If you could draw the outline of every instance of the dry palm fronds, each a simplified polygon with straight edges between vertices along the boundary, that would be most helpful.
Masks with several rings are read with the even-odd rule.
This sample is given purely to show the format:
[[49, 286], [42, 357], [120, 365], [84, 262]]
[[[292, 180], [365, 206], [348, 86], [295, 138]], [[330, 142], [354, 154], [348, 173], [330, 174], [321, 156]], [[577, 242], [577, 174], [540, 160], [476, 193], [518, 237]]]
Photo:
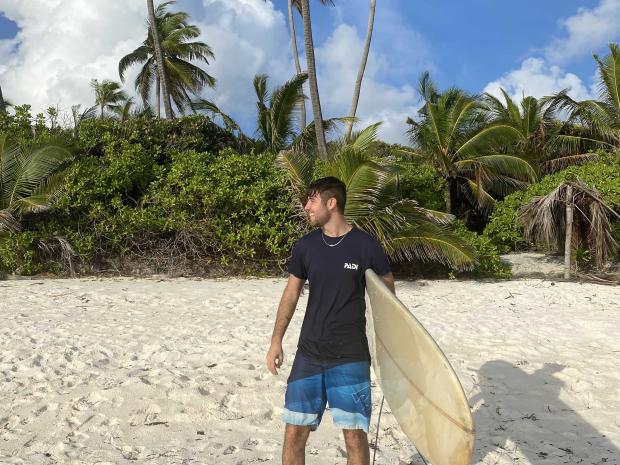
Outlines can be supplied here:
[[620, 216], [605, 203], [598, 192], [577, 179], [576, 181], [565, 181], [546, 196], [536, 197], [522, 207], [519, 213], [519, 222], [523, 225], [525, 238], [533, 242], [544, 244], [557, 251], [562, 251], [564, 247], [566, 220], [567, 187], [572, 186], [575, 220], [573, 226], [574, 237], [573, 246], [583, 246], [589, 250], [593, 259], [594, 266], [599, 269], [618, 246], [612, 237], [610, 215]]

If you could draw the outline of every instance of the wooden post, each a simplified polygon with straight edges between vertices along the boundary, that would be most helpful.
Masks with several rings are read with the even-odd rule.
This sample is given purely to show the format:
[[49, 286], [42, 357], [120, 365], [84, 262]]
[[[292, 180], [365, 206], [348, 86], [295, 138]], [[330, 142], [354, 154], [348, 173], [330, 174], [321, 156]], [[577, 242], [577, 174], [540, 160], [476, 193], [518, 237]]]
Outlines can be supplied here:
[[572, 256], [571, 258], [572, 246], [573, 213], [574, 206], [573, 203], [573, 194], [572, 185], [568, 184], [566, 190], [566, 221], [565, 242], [564, 279], [570, 279]]

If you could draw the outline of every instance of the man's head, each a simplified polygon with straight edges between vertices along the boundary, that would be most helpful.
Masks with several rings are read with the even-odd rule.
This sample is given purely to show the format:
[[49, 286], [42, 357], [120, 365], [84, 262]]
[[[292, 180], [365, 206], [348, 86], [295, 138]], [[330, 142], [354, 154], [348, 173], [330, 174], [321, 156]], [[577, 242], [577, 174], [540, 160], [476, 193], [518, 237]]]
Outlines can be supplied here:
[[311, 226], [322, 226], [326, 224], [334, 214], [344, 215], [344, 211], [346, 202], [346, 185], [336, 177], [325, 177], [314, 181], [309, 185], [306, 191], [305, 207], [304, 208], [308, 215]]

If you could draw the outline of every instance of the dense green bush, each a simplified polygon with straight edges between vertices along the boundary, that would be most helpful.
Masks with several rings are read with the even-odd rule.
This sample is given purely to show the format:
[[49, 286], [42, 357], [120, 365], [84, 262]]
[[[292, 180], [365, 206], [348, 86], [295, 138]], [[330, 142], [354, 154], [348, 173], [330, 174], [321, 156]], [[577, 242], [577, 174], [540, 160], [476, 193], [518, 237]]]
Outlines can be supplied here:
[[[215, 154], [205, 152], [188, 151], [172, 153], [168, 165], [160, 164], [140, 145], [106, 135], [101, 155], [80, 158], [69, 170], [64, 187], [52, 211], [31, 221], [27, 226], [36, 232], [36, 240], [59, 236], [67, 239], [84, 264], [93, 265], [112, 259], [157, 261], [163, 253], [173, 264], [175, 254], [189, 259], [226, 266], [232, 264], [237, 269], [274, 269], [278, 262], [287, 256], [300, 228], [292, 209], [292, 197], [287, 190], [284, 172], [276, 166], [274, 155], [266, 153], [242, 155], [229, 148]], [[3, 258], [1, 270], [28, 273], [44, 269], [37, 262], [34, 238], [28, 242], [20, 235], [11, 235], [10, 241], [24, 243]]]
[[423, 207], [431, 210], [442, 211], [446, 211], [445, 192], [445, 183], [443, 179], [437, 177], [433, 168], [424, 163], [401, 163], [400, 164], [404, 171], [401, 177], [401, 194], [403, 198], [414, 199]]
[[422, 207], [433, 210], [440, 211], [446, 211], [445, 192], [445, 182], [442, 178], [437, 176], [435, 170], [423, 159], [411, 153], [411, 148], [395, 144], [389, 144], [382, 142], [377, 142], [375, 149], [376, 156], [380, 158], [390, 158], [397, 162], [399, 166], [403, 171], [400, 177], [400, 186], [402, 198], [412, 199], [417, 201]]
[[478, 263], [475, 267], [472, 272], [465, 274], [477, 277], [504, 278], [511, 278], [511, 267], [508, 263], [501, 261], [499, 250], [488, 237], [476, 233], [467, 229], [464, 223], [459, 220], [455, 220], [452, 224], [452, 229], [475, 249], [479, 256]]
[[[598, 190], [609, 207], [620, 210], [620, 163], [616, 155], [611, 155], [603, 158], [600, 162], [588, 164], [581, 166], [573, 166], [554, 174], [544, 177], [540, 182], [533, 184], [525, 191], [518, 191], [508, 196], [502, 201], [497, 203], [489, 222], [484, 231], [484, 236], [490, 239], [501, 253], [517, 250], [522, 250], [532, 246], [523, 238], [523, 232], [517, 221], [518, 212], [522, 206], [534, 197], [548, 194], [566, 179], [579, 178], [589, 186]], [[620, 235], [615, 236], [620, 240]]]
[[232, 134], [213, 123], [207, 116], [195, 115], [170, 120], [141, 118], [132, 119], [123, 122], [109, 119], [84, 121], [79, 128], [77, 144], [79, 152], [85, 155], [103, 156], [107, 140], [125, 141], [141, 145], [150, 155], [160, 161], [166, 161], [172, 153], [190, 150], [215, 153], [227, 147], [236, 147], [237, 141]]
[[291, 195], [284, 187], [286, 183], [284, 173], [275, 166], [275, 157], [270, 153], [242, 155], [231, 149], [225, 149], [217, 157], [207, 153], [189, 152], [178, 153], [173, 156], [170, 170], [152, 185], [146, 201], [148, 210], [157, 211], [157, 217], [168, 218], [163, 230], [169, 230], [171, 225], [181, 225], [192, 229], [196, 228], [197, 223], [201, 224], [200, 229], [211, 236], [215, 247], [214, 252], [223, 264], [236, 260], [265, 260], [285, 257], [296, 239], [298, 225], [293, 216]]

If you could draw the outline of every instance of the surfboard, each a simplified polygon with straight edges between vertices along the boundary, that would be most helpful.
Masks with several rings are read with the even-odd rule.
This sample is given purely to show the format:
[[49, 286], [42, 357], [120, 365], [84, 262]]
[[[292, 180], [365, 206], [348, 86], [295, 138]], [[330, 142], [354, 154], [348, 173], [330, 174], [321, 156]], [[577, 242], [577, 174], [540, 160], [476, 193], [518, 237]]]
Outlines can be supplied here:
[[417, 319], [370, 268], [365, 272], [367, 292], [371, 307], [370, 318], [374, 330], [370, 336], [373, 369], [383, 392], [385, 399], [402, 430], [423, 457], [433, 465], [470, 465], [474, 446], [474, 426], [468, 402], [457, 375], [439, 346]]

